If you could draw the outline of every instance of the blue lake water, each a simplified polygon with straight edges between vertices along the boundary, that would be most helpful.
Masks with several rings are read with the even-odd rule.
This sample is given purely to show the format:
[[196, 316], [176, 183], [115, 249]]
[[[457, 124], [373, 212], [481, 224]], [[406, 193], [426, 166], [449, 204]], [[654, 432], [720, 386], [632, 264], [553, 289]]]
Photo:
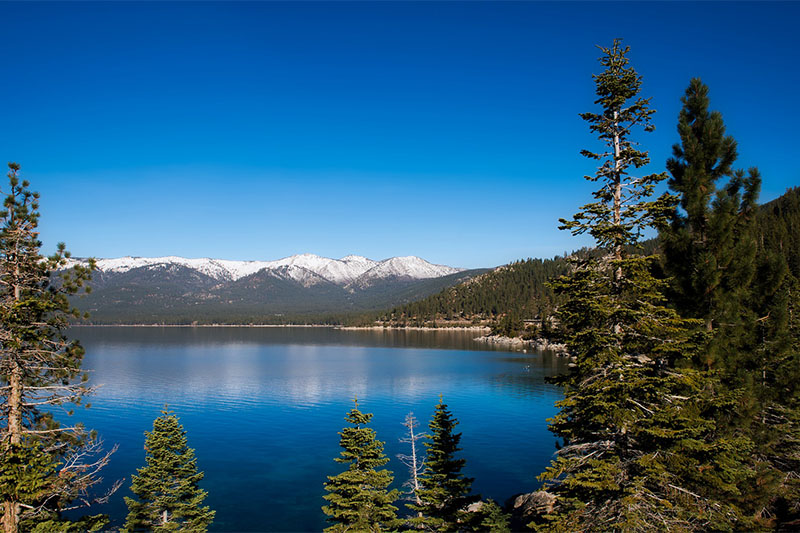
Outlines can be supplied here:
[[69, 334], [81, 340], [86, 349], [84, 368], [91, 370], [90, 382], [101, 386], [91, 399], [92, 408], [79, 410], [74, 416], [99, 433], [108, 447], [120, 446], [103, 475], [107, 482], [124, 477], [125, 483], [108, 504], [92, 509], [110, 514], [113, 525], [122, 525], [127, 509], [122, 498], [129, 494], [130, 474], [144, 464], [144, 435], [165, 404], [179, 416], [205, 476], [201, 486], [209, 492], [206, 503], [217, 511], [212, 531], [320, 531], [325, 525], [322, 507], [325, 477], [340, 472], [343, 466], [332, 461], [339, 453], [338, 433], [345, 423], [343, 419], [357, 395], [361, 411], [374, 413], [372, 425], [383, 442], [398, 489], [406, 479], [406, 471], [395, 455], [409, 451], [398, 440], [404, 435], [403, 417], [412, 411], [426, 427], [440, 393], [460, 422], [466, 476], [475, 477], [474, 491], [502, 502], [515, 493], [536, 489], [536, 478], [553, 456], [555, 439], [547, 430], [546, 419], [556, 413], [555, 404], [561, 392], [543, 379], [563, 369], [564, 361], [548, 353], [501, 352], [473, 341], [474, 332], [440, 331], [347, 331], [322, 328], [75, 328]]

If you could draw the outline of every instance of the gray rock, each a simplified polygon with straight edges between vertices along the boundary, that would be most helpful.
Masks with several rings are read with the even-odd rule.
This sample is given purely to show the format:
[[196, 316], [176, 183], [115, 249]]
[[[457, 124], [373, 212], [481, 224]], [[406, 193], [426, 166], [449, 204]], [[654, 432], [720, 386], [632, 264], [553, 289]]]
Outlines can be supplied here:
[[515, 497], [507, 503], [507, 507], [512, 516], [517, 521], [526, 523], [532, 520], [536, 517], [551, 513], [553, 511], [557, 497], [555, 495], [545, 491], [537, 491], [532, 493], [522, 494]]
[[478, 501], [469, 505], [466, 509], [467, 512], [474, 513], [481, 511], [484, 505], [484, 501]]

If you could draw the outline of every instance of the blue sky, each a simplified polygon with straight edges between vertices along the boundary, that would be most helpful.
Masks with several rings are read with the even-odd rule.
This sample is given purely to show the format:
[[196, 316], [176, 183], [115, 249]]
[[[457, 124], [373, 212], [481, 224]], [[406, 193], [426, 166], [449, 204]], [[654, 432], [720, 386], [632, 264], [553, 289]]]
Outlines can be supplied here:
[[466, 267], [493, 266], [526, 257], [548, 257], [590, 243], [557, 230], [557, 218], [571, 216], [589, 197], [592, 186], [581, 178], [595, 169], [578, 151], [599, 146], [577, 114], [595, 109], [592, 74], [599, 72], [597, 44], [608, 45], [617, 36], [631, 47], [630, 61], [644, 78], [643, 96], [652, 96], [657, 132], [638, 137], [654, 159], [649, 171], [662, 171], [676, 135], [680, 98], [691, 77], [700, 76], [710, 87], [712, 107], [722, 112], [729, 132], [739, 141], [739, 167], [759, 166], [763, 176], [762, 202], [800, 184], [796, 124], [800, 123], [799, 3], [690, 2], [552, 3], [524, 2], [187, 3], [17, 3], [1, 2], [4, 77], [0, 90], [4, 121], [0, 131], [0, 159], [22, 163], [24, 175], [42, 195], [41, 237], [48, 253], [62, 240], [76, 256], [169, 255], [269, 260], [305, 251], [335, 258], [353, 253], [375, 258], [415, 254], [434, 262]]

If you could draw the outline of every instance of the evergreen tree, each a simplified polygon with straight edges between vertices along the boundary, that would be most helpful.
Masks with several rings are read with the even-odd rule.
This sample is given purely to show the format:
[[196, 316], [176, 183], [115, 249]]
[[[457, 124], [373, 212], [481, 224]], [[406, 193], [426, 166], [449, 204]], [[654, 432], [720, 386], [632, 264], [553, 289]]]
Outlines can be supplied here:
[[333, 532], [355, 531], [374, 532], [391, 530], [398, 526], [399, 522], [396, 516], [397, 507], [391, 504], [398, 498], [398, 490], [387, 490], [394, 478], [389, 470], [376, 470], [390, 461], [383, 452], [384, 443], [376, 439], [376, 434], [373, 429], [365, 427], [370, 421], [373, 415], [369, 413], [360, 413], [356, 399], [355, 406], [344, 419], [353, 427], [345, 427], [340, 433], [340, 445], [343, 450], [334, 461], [349, 465], [345, 471], [335, 476], [329, 476], [324, 488], [329, 492], [323, 497], [330, 503], [322, 508], [332, 525], [324, 531]]
[[[660, 235], [665, 256], [666, 271], [673, 279], [672, 297], [683, 314], [704, 320], [708, 332], [720, 327], [729, 327], [728, 331], [714, 337], [719, 341], [737, 336], [733, 329], [747, 320], [737, 315], [746, 310], [745, 300], [756, 271], [755, 255], [756, 243], [753, 227], [761, 179], [757, 169], [751, 168], [747, 174], [731, 168], [737, 157], [737, 142], [726, 133], [721, 113], [709, 110], [708, 88], [696, 77], [690, 83], [682, 100], [684, 105], [680, 113], [678, 127], [681, 143], [673, 146], [673, 157], [666, 162], [671, 175], [668, 186], [679, 195], [682, 211], [673, 211], [671, 224], [663, 229]], [[713, 345], [709, 355], [725, 358]], [[722, 188], [718, 183], [722, 178], [730, 178]]]
[[124, 498], [129, 510], [124, 528], [125, 531], [153, 531], [158, 532], [177, 531], [206, 532], [216, 513], [202, 504], [208, 493], [198, 486], [205, 474], [198, 470], [194, 450], [188, 447], [186, 433], [176, 416], [165, 408], [160, 416], [154, 420], [153, 430], [145, 433], [146, 466], [138, 469], [132, 480], [131, 490], [138, 499]]
[[510, 518], [495, 501], [490, 499], [482, 505], [478, 513], [480, 518], [476, 520], [479, 531], [495, 533], [511, 533], [510, 522]]
[[68, 340], [64, 334], [69, 317], [78, 315], [67, 299], [68, 295], [78, 293], [89, 278], [93, 263], [87, 268], [78, 266], [68, 271], [56, 280], [51, 280], [51, 273], [66, 266], [70, 256], [61, 243], [53, 256], [46, 258], [41, 255], [37, 229], [39, 218], [38, 193], [30, 192], [28, 181], [19, 179], [19, 164], [9, 163], [9, 184], [0, 215], [0, 413], [2, 423], [0, 427], [0, 498], [2, 502], [2, 524], [6, 533], [45, 528], [65, 530], [97, 527], [102, 517], [89, 518], [76, 524], [63, 520], [59, 514], [79, 497], [83, 502], [104, 501], [88, 497], [90, 488], [98, 482], [97, 471], [105, 465], [110, 454], [100, 454], [100, 442], [80, 425], [61, 425], [54, 417], [52, 407], [67, 404], [80, 404], [84, 396], [91, 392], [80, 369], [83, 350], [78, 342]]
[[[758, 450], [757, 461], [759, 476], [752, 485], [759, 488], [758, 492], [750, 490], [752, 507], [768, 525], [778, 530], [791, 530], [800, 520], [800, 320], [800, 233], [796, 230], [800, 225], [800, 188], [795, 187], [781, 197], [765, 205], [758, 212], [758, 255], [762, 263], [778, 263], [787, 269], [786, 276], [765, 276], [761, 267], [756, 278], [758, 282], [753, 292], [757, 300], [759, 318], [757, 335], [762, 341], [759, 346], [755, 376], [755, 383], [761, 408], [754, 417]], [[767, 271], [772, 273], [776, 270], [774, 266]]]
[[761, 180], [757, 169], [751, 167], [748, 172], [732, 169], [737, 157], [737, 142], [726, 133], [721, 113], [709, 110], [708, 87], [696, 78], [691, 80], [683, 98], [678, 127], [681, 142], [673, 147], [673, 157], [666, 163], [671, 175], [669, 185], [680, 197], [682, 211], [674, 211], [671, 224], [660, 233], [665, 255], [664, 270], [673, 278], [673, 296], [680, 312], [701, 319], [711, 335], [702, 363], [719, 371], [727, 388], [740, 397], [735, 410], [720, 420], [729, 434], [746, 434], [756, 443], [751, 462], [756, 476], [744, 481], [741, 505], [763, 525], [779, 523], [787, 502], [800, 500], [796, 479], [800, 471], [800, 427], [797, 423], [797, 380], [800, 375], [800, 359], [791, 344], [792, 336], [789, 313], [791, 306], [790, 247], [782, 244], [786, 236], [777, 237], [781, 244], [772, 244], [759, 226], [756, 206]]
[[574, 261], [574, 272], [555, 281], [552, 287], [566, 298], [557, 313], [567, 336], [567, 344], [576, 361], [571, 371], [555, 380], [564, 387], [564, 399], [557, 404], [562, 410], [551, 421], [551, 428], [562, 440], [556, 459], [541, 477], [559, 500], [542, 529], [560, 531], [617, 529], [643, 531], [655, 528], [675, 530], [726, 529], [737, 523], [740, 510], [727, 501], [737, 494], [737, 482], [748, 474], [738, 459], [749, 451], [747, 438], [718, 439], [713, 414], [731, 409], [734, 398], [717, 395], [718, 383], [711, 371], [693, 369], [687, 362], [699, 357], [704, 335], [693, 331], [699, 322], [684, 319], [666, 305], [664, 284], [650, 273], [656, 258], [636, 254], [637, 241], [645, 227], [662, 224], [676, 201], [667, 194], [654, 201], [647, 200], [656, 184], [667, 176], [660, 174], [636, 177], [629, 173], [649, 163], [648, 152], [639, 149], [631, 136], [636, 127], [651, 131], [649, 99], [638, 97], [642, 79], [628, 64], [627, 49], [617, 39], [599, 60], [606, 70], [594, 77], [601, 112], [581, 114], [607, 148], [600, 153], [583, 150], [583, 155], [601, 162], [596, 175], [586, 179], [602, 183], [592, 202], [562, 226], [577, 234], [588, 232], [609, 255]]
[[470, 494], [473, 478], [467, 478], [461, 473], [466, 461], [462, 458], [456, 458], [462, 434], [453, 432], [458, 423], [441, 397], [429, 426], [429, 442], [425, 442], [426, 454], [423, 471], [420, 477], [421, 488], [417, 494], [421, 504], [408, 504], [409, 508], [422, 514], [409, 520], [413, 525], [432, 531], [456, 531], [467, 526], [473, 517], [465, 511], [469, 504], [480, 498]]

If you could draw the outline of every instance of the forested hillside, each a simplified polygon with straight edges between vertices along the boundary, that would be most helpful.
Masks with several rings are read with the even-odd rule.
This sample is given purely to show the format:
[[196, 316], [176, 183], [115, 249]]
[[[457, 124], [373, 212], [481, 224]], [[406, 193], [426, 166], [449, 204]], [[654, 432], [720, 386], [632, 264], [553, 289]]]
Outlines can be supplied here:
[[[558, 256], [551, 259], [532, 259], [520, 260], [500, 267], [420, 300], [399, 306], [378, 315], [363, 318], [395, 326], [436, 326], [482, 324], [491, 325], [496, 333], [514, 336], [525, 333], [525, 321], [528, 321], [528, 334], [539, 333], [533, 324], [542, 325], [541, 318], [550, 316], [559, 302], [559, 298], [548, 286], [547, 281], [568, 272], [569, 263], [566, 257]], [[774, 200], [760, 206], [756, 213], [759, 255], [772, 254], [784, 256], [796, 291], [800, 284], [800, 225], [800, 187], [796, 187]], [[640, 250], [646, 255], [659, 252], [659, 239], [651, 239], [641, 243]], [[595, 252], [584, 249], [574, 253], [571, 257], [587, 257]]]
[[760, 250], [766, 250], [783, 255], [786, 259], [789, 271], [795, 280], [800, 280], [800, 187], [795, 187], [790, 189], [782, 196], [761, 206], [757, 215], [757, 230], [760, 236], [759, 245]]
[[398, 326], [411, 325], [416, 326], [431, 325], [434, 321], [437, 325], [494, 323], [508, 315], [519, 319], [536, 317], [551, 310], [555, 304], [553, 292], [546, 284], [549, 279], [567, 273], [568, 263], [564, 257], [558, 256], [552, 259], [526, 259], [506, 265], [421, 300], [397, 307], [382, 315], [378, 319]]

